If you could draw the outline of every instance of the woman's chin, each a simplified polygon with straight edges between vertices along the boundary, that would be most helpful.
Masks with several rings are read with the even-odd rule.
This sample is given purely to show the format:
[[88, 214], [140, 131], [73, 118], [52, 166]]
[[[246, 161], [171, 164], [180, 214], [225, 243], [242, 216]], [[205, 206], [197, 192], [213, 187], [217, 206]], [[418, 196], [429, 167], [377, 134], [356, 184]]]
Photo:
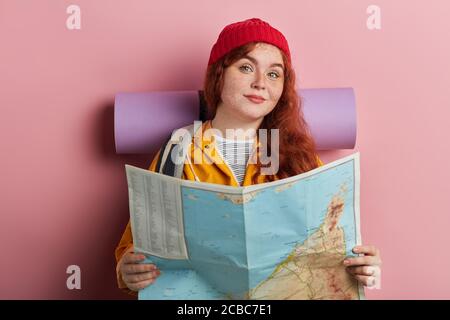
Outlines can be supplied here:
[[241, 115], [241, 118], [244, 119], [249, 122], [255, 122], [264, 118], [265, 114], [250, 114], [246, 113]]

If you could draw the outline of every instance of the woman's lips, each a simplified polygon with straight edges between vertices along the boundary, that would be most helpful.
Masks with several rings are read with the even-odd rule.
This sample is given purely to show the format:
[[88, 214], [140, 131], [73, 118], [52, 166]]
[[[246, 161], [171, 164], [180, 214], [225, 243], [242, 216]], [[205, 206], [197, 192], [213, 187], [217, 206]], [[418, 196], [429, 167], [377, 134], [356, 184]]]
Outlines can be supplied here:
[[263, 103], [266, 100], [250, 96], [245, 96], [246, 98], [254, 103], [259, 104]]

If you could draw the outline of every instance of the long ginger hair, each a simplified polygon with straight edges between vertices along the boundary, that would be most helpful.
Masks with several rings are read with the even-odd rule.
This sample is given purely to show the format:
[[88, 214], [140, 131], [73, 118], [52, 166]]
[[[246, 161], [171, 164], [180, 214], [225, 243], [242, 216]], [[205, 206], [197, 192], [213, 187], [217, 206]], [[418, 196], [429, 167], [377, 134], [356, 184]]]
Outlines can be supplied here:
[[[279, 129], [279, 166], [278, 171], [273, 175], [267, 176], [269, 181], [286, 178], [292, 176], [311, 170], [318, 167], [318, 163], [316, 149], [316, 145], [311, 135], [307, 124], [304, 119], [302, 109], [303, 103], [297, 92], [295, 72], [290, 62], [282, 50], [280, 50], [285, 67], [284, 72], [285, 76], [283, 90], [282, 94], [277, 104], [271, 112], [265, 116], [259, 128], [267, 130], [267, 155], [271, 155], [271, 129]], [[252, 42], [236, 48], [207, 68], [204, 83], [204, 98], [207, 106], [208, 118], [212, 120], [215, 116], [217, 108], [221, 101], [221, 94], [224, 83], [224, 73], [225, 69], [254, 49], [258, 42]], [[258, 156], [258, 160], [256, 164], [259, 174], [263, 166]], [[256, 178], [255, 176], [254, 183], [257, 183]]]

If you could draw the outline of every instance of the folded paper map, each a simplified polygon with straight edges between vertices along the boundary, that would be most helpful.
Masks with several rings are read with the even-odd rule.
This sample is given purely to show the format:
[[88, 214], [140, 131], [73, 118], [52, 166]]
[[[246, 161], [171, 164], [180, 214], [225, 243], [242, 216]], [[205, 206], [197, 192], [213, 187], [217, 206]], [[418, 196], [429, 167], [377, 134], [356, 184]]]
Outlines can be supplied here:
[[346, 256], [353, 256], [352, 247], [361, 244], [359, 209], [359, 153], [355, 153], [305, 173], [276, 181], [244, 187], [236, 187], [178, 179], [125, 164], [129, 194], [130, 217], [135, 251], [143, 253], [147, 256], [145, 263], [154, 262], [162, 273], [155, 282], [139, 292], [139, 299], [364, 299], [364, 289], [346, 272], [343, 261]]

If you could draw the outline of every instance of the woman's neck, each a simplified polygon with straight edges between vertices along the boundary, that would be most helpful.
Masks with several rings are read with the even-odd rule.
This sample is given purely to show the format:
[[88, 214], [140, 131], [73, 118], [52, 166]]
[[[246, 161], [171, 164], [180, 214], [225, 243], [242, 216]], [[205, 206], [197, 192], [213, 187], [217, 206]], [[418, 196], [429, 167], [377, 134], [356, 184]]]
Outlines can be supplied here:
[[[263, 118], [252, 121], [244, 121], [235, 117], [228, 115], [224, 114], [223, 112], [219, 112], [220, 109], [218, 109], [215, 116], [211, 121], [211, 127], [215, 129], [219, 130], [224, 138], [233, 139], [243, 140], [247, 138], [252, 138], [255, 136], [260, 125], [263, 120]], [[232, 131], [233, 135], [229, 136], [231, 131], [227, 132], [227, 129]]]

